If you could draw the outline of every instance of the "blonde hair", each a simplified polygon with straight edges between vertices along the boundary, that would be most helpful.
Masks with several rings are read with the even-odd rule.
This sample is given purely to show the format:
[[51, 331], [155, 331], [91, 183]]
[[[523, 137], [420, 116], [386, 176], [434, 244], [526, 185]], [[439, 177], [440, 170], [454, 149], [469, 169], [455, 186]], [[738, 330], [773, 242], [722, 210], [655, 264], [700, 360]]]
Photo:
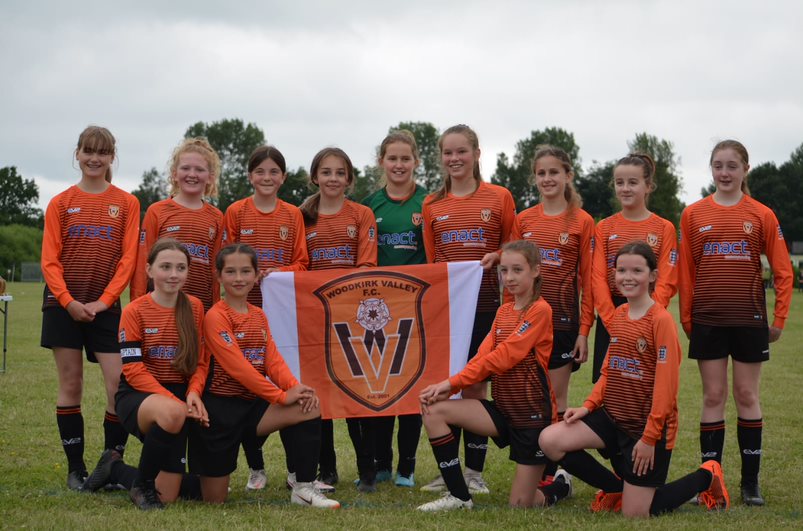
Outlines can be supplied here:
[[[445, 130], [439, 138], [438, 145], [441, 155], [443, 152], [443, 144], [445, 137], [451, 134], [461, 134], [468, 140], [474, 151], [479, 151], [479, 143], [478, 136], [475, 131], [465, 124], [458, 124]], [[442, 186], [435, 194], [433, 201], [444, 199], [451, 189], [451, 178], [446, 168], [442, 167], [444, 181]], [[479, 160], [475, 160], [473, 170], [473, 176], [478, 186], [482, 182], [482, 178], [479, 164]]]
[[[749, 168], [749, 155], [744, 145], [739, 141], [731, 139], [727, 139], [717, 143], [712, 150], [709, 162], [710, 167], [713, 163], [713, 158], [717, 152], [727, 149], [733, 149], [741, 159], [745, 169]], [[741, 186], [741, 190], [745, 195], [750, 195], [749, 188], [747, 182], [747, 174], [742, 181]]]
[[174, 150], [171, 156], [169, 172], [171, 186], [170, 195], [174, 196], [179, 192], [179, 188], [174, 179], [179, 162], [180, 156], [186, 153], [198, 153], [205, 159], [208, 165], [210, 174], [210, 179], [204, 191], [204, 196], [214, 198], [218, 197], [218, 182], [221, 171], [221, 162], [217, 153], [206, 138], [200, 137], [184, 139]]
[[[387, 152], [387, 147], [394, 143], [403, 143], [410, 147], [415, 162], [419, 164], [420, 157], [416, 139], [410, 131], [403, 129], [392, 131], [385, 137], [379, 147], [378, 162], [380, 166]], [[380, 188], [387, 186], [387, 177], [385, 172], [383, 171], [378, 183]], [[415, 190], [416, 185], [414, 174], [411, 185], [411, 192]]]
[[[82, 148], [88, 148], [96, 152], [104, 152], [110, 154], [113, 160], [116, 156], [116, 141], [114, 137], [108, 129], [100, 126], [90, 125], [85, 128], [79, 136], [75, 153], [76, 156]], [[111, 183], [112, 179], [112, 170], [109, 166], [104, 177], [107, 182]]]

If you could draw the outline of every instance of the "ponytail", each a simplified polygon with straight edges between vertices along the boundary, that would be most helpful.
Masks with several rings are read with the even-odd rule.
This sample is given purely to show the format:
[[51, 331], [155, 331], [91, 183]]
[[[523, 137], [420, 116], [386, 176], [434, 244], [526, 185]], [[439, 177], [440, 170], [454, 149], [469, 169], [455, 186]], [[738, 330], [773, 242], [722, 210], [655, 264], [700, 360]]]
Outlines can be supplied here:
[[179, 338], [177, 351], [171, 366], [184, 375], [190, 377], [195, 371], [197, 367], [199, 355], [199, 338], [191, 303], [187, 295], [182, 291], [180, 291], [176, 302], [175, 311], [175, 320]]

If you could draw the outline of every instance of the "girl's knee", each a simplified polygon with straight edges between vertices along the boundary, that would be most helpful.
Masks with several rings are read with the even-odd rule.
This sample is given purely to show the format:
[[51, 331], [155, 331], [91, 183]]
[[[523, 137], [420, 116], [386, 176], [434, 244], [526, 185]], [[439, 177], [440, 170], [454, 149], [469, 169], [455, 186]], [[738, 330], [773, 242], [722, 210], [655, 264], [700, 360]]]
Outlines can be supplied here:
[[157, 423], [163, 430], [173, 434], [179, 433], [183, 427], [186, 419], [186, 409], [184, 405], [176, 403], [164, 408], [157, 418]]
[[723, 407], [727, 399], [728, 391], [726, 386], [720, 386], [709, 386], [704, 389], [703, 396], [703, 403], [704, 407], [709, 408]]
[[734, 388], [734, 398], [737, 404], [741, 408], [753, 408], [759, 404], [759, 398], [757, 389], [756, 389], [751, 386], [742, 386], [736, 385]]

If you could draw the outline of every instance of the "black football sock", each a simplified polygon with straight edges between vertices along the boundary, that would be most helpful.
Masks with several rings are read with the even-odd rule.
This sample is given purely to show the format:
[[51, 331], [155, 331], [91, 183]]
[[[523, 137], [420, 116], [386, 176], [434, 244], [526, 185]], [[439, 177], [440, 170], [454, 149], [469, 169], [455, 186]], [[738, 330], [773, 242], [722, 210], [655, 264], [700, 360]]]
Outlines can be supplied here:
[[[285, 453], [285, 458], [286, 466], [288, 473], [294, 473], [294, 463], [293, 444], [292, 440], [288, 436], [286, 432], [286, 428], [279, 430], [280, 437]], [[320, 458], [320, 450], [318, 456]]]
[[179, 498], [186, 500], [192, 500], [199, 501], [203, 499], [201, 490], [199, 474], [183, 474], [179, 492]]
[[664, 485], [656, 489], [649, 511], [651, 516], [656, 516], [673, 510], [685, 503], [695, 495], [708, 489], [712, 480], [712, 474], [708, 470], [702, 469], [698, 470], [670, 483]]
[[465, 501], [469, 500], [471, 497], [460, 467], [460, 461], [458, 456], [459, 448], [459, 444], [452, 432], [444, 436], [429, 439], [437, 464], [448, 489], [453, 496]]
[[421, 414], [412, 414], [398, 416], [399, 422], [399, 427], [397, 435], [397, 440], [399, 455], [399, 460], [397, 469], [399, 474], [405, 477], [410, 477], [415, 471], [417, 447], [420, 439], [422, 424]]
[[393, 450], [392, 446], [395, 421], [395, 417], [391, 416], [375, 417], [372, 420], [374, 424], [375, 436], [375, 449], [374, 453], [377, 470], [392, 470], [393, 458]]
[[80, 405], [73, 406], [57, 406], [56, 410], [57, 424], [62, 443], [63, 449], [66, 455], [68, 462], [68, 471], [71, 472], [75, 471], [86, 472], [86, 466], [83, 459], [84, 449], [84, 423]]
[[128, 434], [115, 413], [111, 413], [106, 411], [103, 424], [104, 434], [104, 449], [111, 449], [115, 450], [122, 456], [124, 455], [125, 447], [128, 438]]
[[714, 460], [721, 463], [725, 436], [725, 421], [721, 420], [713, 422], [700, 423], [700, 437], [701, 463], [710, 460]]
[[292, 448], [293, 467], [296, 474], [296, 478], [298, 482], [306, 483], [314, 481], [318, 464], [316, 458], [320, 453], [321, 418], [315, 418], [284, 428], [284, 437]]
[[264, 470], [265, 466], [262, 447], [267, 439], [267, 436], [257, 436], [255, 432], [250, 432], [243, 435], [241, 443], [246, 459], [249, 468], [253, 470]]
[[139, 474], [138, 473], [137, 484], [155, 480], [160, 470], [165, 457], [170, 455], [176, 435], [170, 433], [162, 429], [158, 424], [154, 424], [144, 438], [138, 470]]
[[759, 473], [762, 450], [762, 441], [763, 419], [747, 419], [737, 418], [737, 436], [741, 457], [741, 485], [757, 485]]
[[112, 463], [110, 476], [109, 477], [109, 483], [121, 485], [128, 490], [132, 488], [136, 480], [138, 473], [137, 468], [127, 464], [121, 460], [119, 460]]
[[333, 422], [331, 419], [321, 421], [320, 455], [319, 460], [319, 468], [321, 472], [329, 473], [337, 471], [337, 465], [334, 445]]
[[464, 442], [465, 462], [466, 468], [479, 472], [483, 472], [488, 444], [488, 437], [483, 435], [477, 435], [464, 429]]
[[550, 484], [540, 488], [545, 498], [545, 506], [550, 506], [565, 498], [569, 495], [569, 485], [565, 483], [563, 477], [558, 477]]
[[593, 487], [600, 489], [607, 493], [623, 492], [623, 481], [612, 472], [584, 450], [567, 453], [559, 463], [567, 472]]

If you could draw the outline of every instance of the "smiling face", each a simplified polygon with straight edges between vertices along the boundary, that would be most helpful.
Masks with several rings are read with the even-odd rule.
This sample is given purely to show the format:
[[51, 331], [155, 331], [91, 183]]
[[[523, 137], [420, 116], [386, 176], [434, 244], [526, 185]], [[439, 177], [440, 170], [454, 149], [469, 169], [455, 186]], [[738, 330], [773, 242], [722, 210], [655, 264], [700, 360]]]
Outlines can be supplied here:
[[541, 198], [549, 200], [564, 197], [566, 187], [571, 178], [571, 174], [567, 172], [562, 161], [553, 156], [544, 156], [535, 161], [534, 170], [535, 183]]
[[452, 133], [444, 136], [441, 145], [441, 161], [443, 166], [451, 179], [458, 181], [474, 178], [474, 167], [478, 163], [480, 156], [480, 150], [473, 147], [469, 138], [461, 133]]
[[273, 159], [267, 158], [249, 173], [249, 180], [254, 188], [255, 194], [262, 197], [267, 198], [275, 196], [279, 189], [286, 179], [286, 175]]
[[419, 162], [415, 157], [411, 145], [401, 142], [394, 142], [387, 145], [384, 156], [381, 158], [380, 163], [384, 171], [385, 176], [388, 182], [400, 187], [409, 184], [413, 178], [413, 173]]
[[648, 192], [648, 187], [644, 176], [644, 172], [643, 168], [634, 165], [622, 164], [614, 168], [614, 182], [615, 194], [623, 209], [640, 209], [645, 205]]
[[313, 180], [319, 187], [322, 197], [329, 199], [339, 199], [345, 196], [346, 189], [350, 183], [351, 179], [348, 173], [348, 167], [346, 163], [342, 158], [335, 155], [328, 155], [322, 159]]
[[534, 286], [534, 282], [540, 273], [540, 265], [531, 266], [526, 258], [522, 253], [514, 251], [503, 251], [500, 259], [499, 272], [504, 286], [512, 295], [518, 299], [531, 297]]
[[711, 161], [712, 176], [718, 192], [725, 194], [730, 194], [739, 192], [742, 188], [742, 184], [746, 178], [749, 167], [744, 161], [741, 155], [736, 152], [733, 148], [726, 148], [716, 151], [713, 155]]
[[195, 197], [202, 197], [206, 192], [212, 177], [208, 161], [202, 154], [195, 152], [186, 152], [179, 155], [178, 163], [172, 177], [175, 186], [181, 195]]
[[77, 151], [75, 156], [83, 177], [89, 179], [105, 179], [106, 174], [110, 167], [114, 157], [113, 151], [84, 144]]
[[175, 249], [164, 249], [158, 253], [152, 262], [146, 265], [146, 270], [148, 277], [152, 279], [155, 291], [167, 295], [172, 295], [178, 293], [184, 285], [188, 276], [189, 266], [185, 253]]
[[231, 296], [239, 298], [246, 298], [256, 282], [257, 273], [253, 265], [252, 258], [250, 255], [239, 252], [235, 252], [225, 257], [221, 270], [218, 272], [219, 282], [223, 287], [227, 296]]
[[649, 294], [651, 284], [654, 283], [657, 277], [657, 270], [651, 270], [645, 257], [639, 254], [620, 254], [616, 260], [615, 279], [616, 286], [623, 295], [629, 299], [635, 298]]

